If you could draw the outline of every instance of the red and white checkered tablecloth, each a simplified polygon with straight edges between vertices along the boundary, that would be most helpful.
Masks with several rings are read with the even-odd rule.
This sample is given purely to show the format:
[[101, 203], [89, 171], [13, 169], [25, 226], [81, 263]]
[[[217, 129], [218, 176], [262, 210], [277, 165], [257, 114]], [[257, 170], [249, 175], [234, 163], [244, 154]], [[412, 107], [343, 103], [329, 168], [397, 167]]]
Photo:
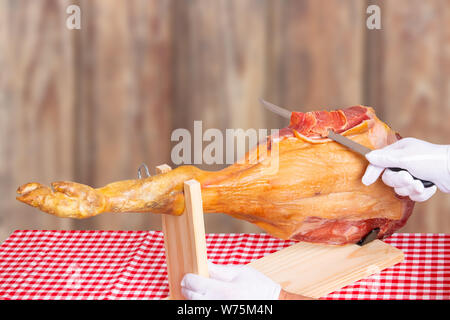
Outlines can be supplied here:
[[[155, 231], [56, 231], [20, 230], [14, 232], [0, 247], [0, 299], [159, 299], [168, 296], [168, 285], [164, 253], [163, 234]], [[405, 252], [405, 261], [397, 265], [331, 294], [325, 299], [450, 299], [450, 235], [442, 234], [396, 234], [385, 241]], [[286, 247], [294, 242], [280, 240], [264, 234], [207, 234], [208, 258], [215, 263], [224, 264], [244, 264]]]

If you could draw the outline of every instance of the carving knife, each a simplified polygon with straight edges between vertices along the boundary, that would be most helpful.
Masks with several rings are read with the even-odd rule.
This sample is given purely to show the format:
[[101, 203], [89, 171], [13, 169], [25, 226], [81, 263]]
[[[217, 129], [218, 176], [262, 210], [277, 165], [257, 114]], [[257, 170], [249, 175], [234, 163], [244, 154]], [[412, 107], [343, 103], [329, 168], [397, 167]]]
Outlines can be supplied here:
[[[328, 131], [328, 137], [338, 143], [345, 146], [354, 151], [364, 156], [368, 153], [372, 151], [372, 150], [346, 137], [336, 133], [330, 129]], [[273, 104], [260, 98], [260, 102], [265, 108], [274, 113], [285, 118], [290, 119], [292, 112], [288, 110]], [[411, 175], [415, 180], [420, 180], [425, 188], [430, 187], [435, 184], [430, 181], [419, 179]], [[410, 173], [405, 169], [395, 167], [390, 167], [386, 169], [396, 172], [402, 171], [406, 171]]]

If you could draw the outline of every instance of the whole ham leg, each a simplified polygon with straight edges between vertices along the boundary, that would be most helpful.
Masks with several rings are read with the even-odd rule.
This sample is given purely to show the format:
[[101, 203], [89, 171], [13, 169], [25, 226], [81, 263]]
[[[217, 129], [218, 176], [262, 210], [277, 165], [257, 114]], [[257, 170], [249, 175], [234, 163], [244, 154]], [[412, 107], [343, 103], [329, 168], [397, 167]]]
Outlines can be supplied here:
[[194, 178], [201, 183], [204, 211], [208, 213], [223, 213], [254, 223], [269, 233], [279, 238], [331, 244], [356, 243], [374, 228], [379, 228], [378, 238], [384, 238], [405, 224], [413, 210], [414, 202], [406, 198], [397, 196], [392, 189], [379, 181], [367, 187], [361, 183], [361, 178], [368, 163], [365, 158], [326, 138], [327, 132], [330, 128], [372, 149], [381, 148], [398, 140], [400, 136], [378, 119], [372, 107], [354, 106], [342, 110], [309, 112], [305, 113], [293, 112], [289, 127], [280, 130], [280, 135], [263, 141], [246, 155], [245, 159], [220, 171], [212, 172], [204, 171], [192, 166], [181, 166], [169, 172], [144, 179], [114, 182], [101, 188], [94, 188], [73, 182], [54, 182], [51, 189], [38, 183], [30, 183], [19, 187], [17, 199], [48, 213], [63, 217], [86, 218], [105, 212], [147, 212], [180, 215], [184, 210], [183, 182]]

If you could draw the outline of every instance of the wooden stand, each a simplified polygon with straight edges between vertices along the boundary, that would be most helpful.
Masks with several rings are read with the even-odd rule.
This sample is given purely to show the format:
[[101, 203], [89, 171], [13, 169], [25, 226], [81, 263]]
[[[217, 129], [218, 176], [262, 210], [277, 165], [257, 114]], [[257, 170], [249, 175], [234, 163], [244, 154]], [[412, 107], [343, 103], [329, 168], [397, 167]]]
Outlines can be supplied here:
[[[286, 291], [314, 298], [319, 298], [350, 284], [379, 272], [402, 261], [404, 257], [402, 251], [379, 240], [375, 240], [361, 247], [355, 244], [339, 246], [312, 244], [301, 242], [252, 262], [249, 265], [263, 273], [281, 285]], [[181, 293], [180, 283], [185, 273], [194, 273], [208, 277], [206, 246], [200, 183], [194, 180], [186, 181], [184, 187], [186, 207], [185, 212], [180, 216], [163, 215], [162, 218], [170, 292], [169, 299], [185, 299]], [[157, 166], [157, 173], [163, 173], [172, 169], [167, 165]]]
[[[184, 213], [180, 216], [162, 215], [162, 226], [164, 235], [165, 251], [170, 293], [168, 299], [185, 299], [181, 292], [181, 280], [186, 273], [192, 273], [207, 277], [209, 276], [208, 271], [205, 232], [201, 192], [200, 183], [194, 180], [189, 180], [184, 183], [184, 189], [186, 208]], [[167, 165], [163, 165], [156, 168], [157, 173], [165, 173], [172, 169]]]

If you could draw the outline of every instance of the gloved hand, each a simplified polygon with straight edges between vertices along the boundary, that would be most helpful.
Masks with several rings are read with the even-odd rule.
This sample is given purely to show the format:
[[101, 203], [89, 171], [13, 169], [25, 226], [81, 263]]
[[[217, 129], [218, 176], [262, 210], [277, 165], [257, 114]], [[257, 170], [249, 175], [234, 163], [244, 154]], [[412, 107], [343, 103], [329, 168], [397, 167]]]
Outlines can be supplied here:
[[[450, 145], [437, 145], [413, 138], [405, 138], [396, 142], [381, 149], [374, 150], [365, 156], [371, 164], [367, 168], [362, 180], [365, 185], [369, 185], [375, 182], [386, 167], [398, 167], [408, 170], [411, 174], [404, 171], [396, 172], [389, 170], [385, 170], [382, 177], [383, 182], [394, 188], [396, 193], [402, 196], [408, 196], [414, 201], [426, 201], [436, 192], [437, 188], [446, 193], [450, 192]], [[424, 188], [422, 183], [418, 180], [414, 180], [411, 175], [421, 179], [433, 182], [435, 186]]]
[[187, 299], [196, 300], [277, 300], [280, 294], [281, 286], [269, 278], [252, 267], [246, 266], [218, 265], [208, 262], [210, 279], [197, 275], [188, 273], [183, 278], [181, 283], [182, 289], [182, 293]]

